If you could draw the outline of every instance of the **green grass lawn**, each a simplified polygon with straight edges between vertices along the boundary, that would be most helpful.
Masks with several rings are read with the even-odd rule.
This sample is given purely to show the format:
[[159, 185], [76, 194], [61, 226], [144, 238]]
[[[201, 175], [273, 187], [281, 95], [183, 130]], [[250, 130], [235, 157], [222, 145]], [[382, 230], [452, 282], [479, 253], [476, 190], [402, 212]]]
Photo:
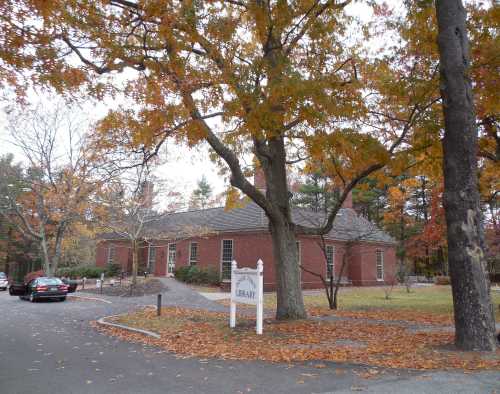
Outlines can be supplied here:
[[[432, 286], [428, 287], [413, 287], [409, 294], [404, 287], [395, 287], [392, 292], [389, 300], [385, 299], [384, 289], [380, 287], [357, 288], [341, 288], [339, 298], [339, 305], [340, 309], [349, 310], [364, 310], [371, 309], [392, 310], [396, 309], [418, 311], [429, 313], [444, 314], [450, 314], [453, 310], [451, 291], [450, 286]], [[328, 303], [325, 294], [321, 291], [316, 294], [304, 294], [304, 300], [307, 307], [321, 307], [328, 308]], [[499, 309], [500, 301], [500, 291], [492, 291], [492, 297], [497, 321], [500, 317]], [[265, 307], [271, 308], [275, 308], [276, 304], [276, 296], [273, 292], [265, 295]]]
[[201, 285], [189, 284], [188, 286], [194, 290], [198, 292], [210, 293], [219, 292], [221, 291], [220, 287], [216, 286]]

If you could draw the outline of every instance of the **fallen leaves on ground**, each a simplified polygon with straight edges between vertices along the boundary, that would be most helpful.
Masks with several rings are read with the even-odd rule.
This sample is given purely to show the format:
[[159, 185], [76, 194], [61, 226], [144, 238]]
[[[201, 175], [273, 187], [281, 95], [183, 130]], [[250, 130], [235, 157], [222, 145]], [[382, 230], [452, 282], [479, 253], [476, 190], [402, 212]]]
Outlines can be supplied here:
[[[310, 316], [315, 317], [328, 316], [332, 316], [370, 320], [380, 320], [408, 322], [414, 324], [439, 325], [448, 326], [453, 325], [453, 316], [450, 314], [441, 314], [424, 312], [420, 310], [400, 309], [384, 309], [356, 310], [332, 310], [326, 307], [309, 306], [307, 310]], [[250, 305], [238, 305], [238, 310], [244, 313], [251, 314], [255, 314], [255, 307]], [[216, 301], [224, 306], [229, 307], [231, 301], [227, 300]], [[266, 316], [273, 316], [275, 311], [268, 309], [264, 311]]]
[[239, 318], [237, 327], [233, 329], [228, 328], [228, 314], [169, 307], [162, 309], [162, 316], [157, 318], [155, 310], [150, 308], [134, 313], [117, 317], [116, 322], [157, 332], [162, 336], [160, 340], [116, 328], [102, 327], [100, 329], [126, 340], [141, 342], [162, 347], [171, 352], [188, 356], [248, 360], [263, 360], [275, 362], [289, 362], [313, 360], [358, 363], [381, 367], [423, 369], [463, 369], [468, 370], [491, 369], [500, 370], [500, 350], [495, 353], [460, 352], [446, 349], [452, 349], [453, 333], [444, 331], [418, 332], [411, 331], [403, 324], [378, 324], [355, 320], [327, 321], [322, 320], [278, 321], [267, 319], [264, 325], [264, 334], [259, 336], [255, 332], [255, 320], [247, 318]]
[[392, 322], [396, 321], [419, 324], [445, 326], [453, 325], [453, 319], [452, 315], [446, 314], [439, 314], [427, 313], [420, 311], [415, 311], [404, 309], [391, 310], [383, 309], [362, 310], [358, 311], [346, 310], [332, 310], [325, 308], [314, 307], [307, 310], [311, 316], [326, 316], [330, 315], [334, 316], [361, 319], [392, 321]]

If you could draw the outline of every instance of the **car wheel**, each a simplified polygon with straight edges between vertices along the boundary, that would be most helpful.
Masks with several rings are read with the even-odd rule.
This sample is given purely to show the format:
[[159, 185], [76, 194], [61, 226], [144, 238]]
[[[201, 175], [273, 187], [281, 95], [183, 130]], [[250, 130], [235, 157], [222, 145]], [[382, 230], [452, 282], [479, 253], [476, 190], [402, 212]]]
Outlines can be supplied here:
[[59, 300], [59, 301], [64, 302], [66, 299], [65, 295], [64, 297], [60, 297]]
[[29, 297], [29, 301], [33, 303], [36, 302], [36, 298], [34, 297], [33, 293], [30, 293]]

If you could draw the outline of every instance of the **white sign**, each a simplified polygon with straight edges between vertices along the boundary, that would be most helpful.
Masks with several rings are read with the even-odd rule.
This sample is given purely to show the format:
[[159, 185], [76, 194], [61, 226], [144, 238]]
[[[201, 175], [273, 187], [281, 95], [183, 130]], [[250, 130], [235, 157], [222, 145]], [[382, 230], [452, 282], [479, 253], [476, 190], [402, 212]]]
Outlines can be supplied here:
[[258, 274], [256, 270], [244, 269], [234, 270], [233, 272], [235, 283], [235, 289], [233, 298], [235, 302], [257, 305], [258, 283]]
[[260, 259], [257, 263], [257, 269], [243, 268], [238, 269], [236, 260], [232, 262], [231, 277], [231, 292], [230, 315], [230, 327], [233, 328], [236, 326], [236, 303], [242, 303], [256, 305], [256, 316], [257, 320], [256, 327], [257, 334], [262, 334], [263, 318], [263, 263]]

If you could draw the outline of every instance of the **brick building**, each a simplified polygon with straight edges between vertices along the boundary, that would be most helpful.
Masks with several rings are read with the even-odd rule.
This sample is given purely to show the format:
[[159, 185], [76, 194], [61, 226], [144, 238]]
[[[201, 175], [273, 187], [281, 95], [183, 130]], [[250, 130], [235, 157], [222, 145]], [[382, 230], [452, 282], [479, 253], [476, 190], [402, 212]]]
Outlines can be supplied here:
[[[227, 212], [223, 207], [169, 214], [150, 224], [149, 233], [159, 235], [141, 243], [140, 250], [140, 265], [154, 275], [161, 276], [173, 274], [176, 268], [183, 266], [194, 265], [201, 267], [212, 267], [219, 272], [223, 281], [229, 281], [231, 261], [236, 260], [239, 266], [255, 267], [258, 259], [262, 259], [264, 263], [264, 284], [266, 291], [275, 288], [275, 278], [271, 235], [268, 229], [268, 221], [262, 209], [256, 203], [251, 202]], [[367, 286], [378, 285], [393, 281], [396, 271], [395, 243], [392, 238], [355, 212], [350, 198], [338, 213], [331, 231], [324, 237], [325, 245], [322, 249], [320, 237], [310, 236], [298, 236], [297, 243], [301, 263], [305, 269], [316, 272], [328, 277], [329, 270], [333, 269], [335, 278], [339, 275], [344, 254], [346, 254], [347, 264], [342, 277], [344, 282], [359, 286]], [[112, 263], [119, 263], [126, 272], [131, 270], [132, 256], [129, 242], [111, 234], [103, 234], [97, 247], [96, 258], [97, 267]], [[305, 209], [295, 208], [292, 215], [295, 223], [311, 226], [320, 225], [324, 219], [322, 214]], [[303, 288], [319, 288], [323, 285], [317, 277], [303, 270], [302, 275]]]

